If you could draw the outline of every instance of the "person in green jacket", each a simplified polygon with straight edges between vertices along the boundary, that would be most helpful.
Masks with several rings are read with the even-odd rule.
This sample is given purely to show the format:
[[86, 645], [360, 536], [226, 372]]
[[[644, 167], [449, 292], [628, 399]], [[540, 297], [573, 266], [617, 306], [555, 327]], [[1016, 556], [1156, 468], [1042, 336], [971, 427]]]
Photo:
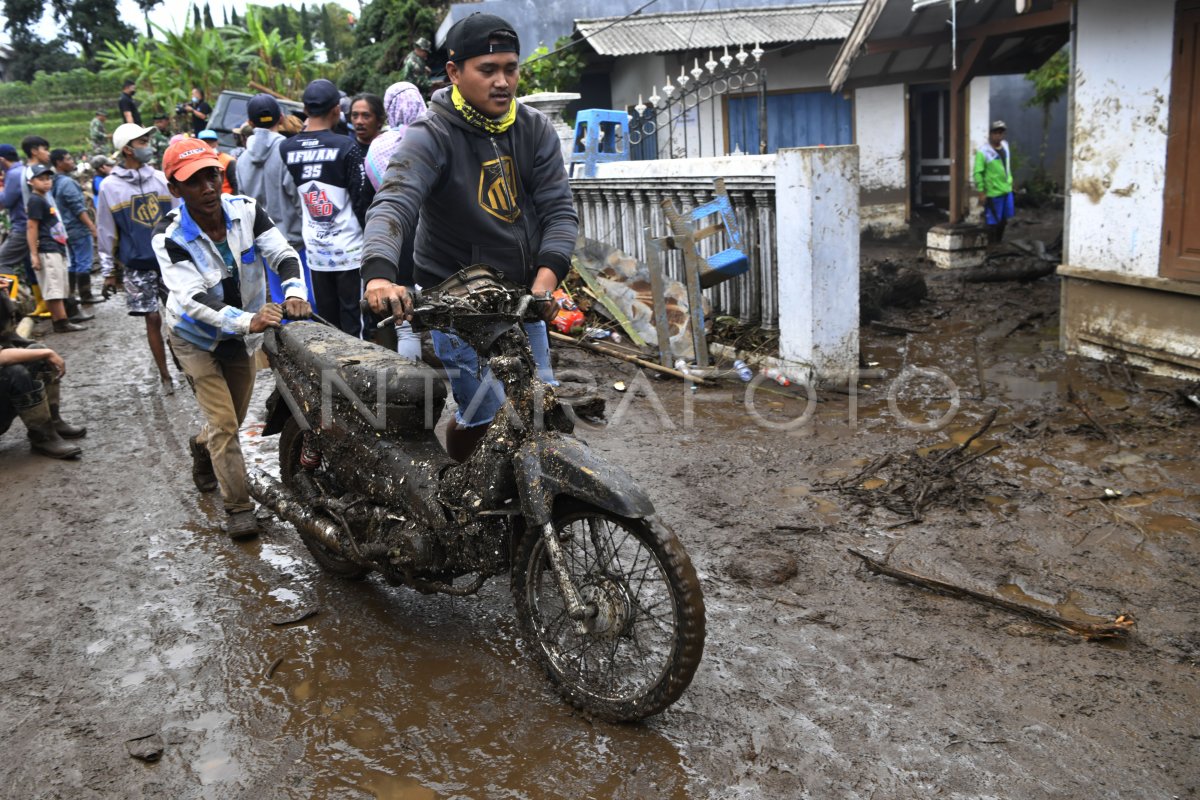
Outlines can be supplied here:
[[1014, 215], [1013, 185], [1010, 150], [1005, 140], [1007, 124], [997, 119], [990, 127], [988, 141], [976, 152], [973, 175], [975, 186], [979, 192], [990, 242], [997, 243], [1001, 241], [1007, 220]]

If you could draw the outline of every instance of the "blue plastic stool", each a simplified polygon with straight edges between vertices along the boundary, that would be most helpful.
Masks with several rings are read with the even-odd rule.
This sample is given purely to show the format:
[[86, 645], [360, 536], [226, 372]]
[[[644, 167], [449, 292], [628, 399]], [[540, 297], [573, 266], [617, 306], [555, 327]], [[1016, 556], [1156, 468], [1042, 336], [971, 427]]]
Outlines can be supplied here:
[[728, 247], [704, 260], [707, 268], [701, 271], [701, 287], [708, 288], [749, 271], [749, 260], [742, 248], [742, 234], [721, 178], [716, 183], [716, 197], [711, 201], [692, 210], [689, 215], [692, 223], [699, 223], [710, 215], [716, 214], [720, 216], [720, 222], [696, 233], [696, 239], [699, 240], [717, 233], [723, 226]]
[[583, 164], [583, 177], [592, 178], [596, 176], [596, 164], [629, 160], [629, 118], [627, 112], [604, 109], [588, 109], [579, 111], [576, 117], [574, 137], [575, 146], [571, 156], [571, 171], [572, 176], [576, 164]]

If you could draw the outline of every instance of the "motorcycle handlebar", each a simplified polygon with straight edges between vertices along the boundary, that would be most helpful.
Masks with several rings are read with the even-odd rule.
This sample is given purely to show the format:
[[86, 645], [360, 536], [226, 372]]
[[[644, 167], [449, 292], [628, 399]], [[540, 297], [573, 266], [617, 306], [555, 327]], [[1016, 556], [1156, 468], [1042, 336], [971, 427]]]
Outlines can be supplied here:
[[[532, 294], [526, 294], [522, 296], [515, 311], [515, 315], [524, 320], [528, 312], [530, 305], [535, 302], [551, 302], [551, 295], [547, 292], [545, 296], [539, 297]], [[414, 309], [422, 303], [422, 296], [420, 292], [410, 287], [409, 292]], [[397, 323], [395, 316], [387, 316], [375, 324], [378, 330]], [[359, 303], [360, 309], [364, 314], [375, 314], [364, 297]], [[540, 319], [540, 315], [536, 317]]]
[[[420, 291], [408, 286], [408, 293], [414, 307], [420, 303], [422, 297]], [[376, 325], [377, 330], [397, 323], [394, 315], [389, 315], [380, 320]], [[362, 313], [371, 316], [375, 316], [375, 312], [371, 309], [369, 304], [365, 297], [360, 300], [359, 306]]]

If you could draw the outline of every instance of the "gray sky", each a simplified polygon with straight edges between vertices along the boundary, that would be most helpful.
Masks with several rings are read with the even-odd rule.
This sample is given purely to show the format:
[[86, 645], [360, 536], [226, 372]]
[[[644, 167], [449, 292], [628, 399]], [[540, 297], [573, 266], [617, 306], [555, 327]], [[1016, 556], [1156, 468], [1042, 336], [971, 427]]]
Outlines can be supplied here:
[[[191, 17], [190, 3], [185, 0], [166, 0], [151, 11], [150, 17], [152, 22], [168, 30], [180, 31]], [[143, 15], [134, 0], [119, 0], [118, 7], [124, 21], [140, 32], [144, 32], [145, 27]], [[244, 15], [247, 4], [246, 0], [209, 0], [214, 20], [219, 25], [222, 20], [222, 8], [235, 9], [240, 17]], [[58, 33], [52, 14], [47, 12], [38, 28], [39, 35], [48, 40], [54, 38]], [[285, 4], [299, 9], [304, 1], [311, 7], [319, 6], [322, 0], [260, 0], [256, 5], [269, 5]], [[360, 3], [356, 0], [338, 0], [339, 4], [358, 16], [361, 12]], [[0, 36], [0, 41], [8, 41], [8, 36]], [[199, 4], [203, 9], [203, 0]]]

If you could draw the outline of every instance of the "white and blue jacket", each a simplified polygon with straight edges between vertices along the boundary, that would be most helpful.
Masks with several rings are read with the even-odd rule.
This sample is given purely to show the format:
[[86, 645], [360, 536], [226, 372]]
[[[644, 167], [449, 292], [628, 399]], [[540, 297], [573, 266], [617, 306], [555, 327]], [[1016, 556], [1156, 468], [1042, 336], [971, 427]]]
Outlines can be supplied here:
[[[299, 255], [253, 198], [236, 195], [223, 195], [220, 200], [227, 230], [226, 242], [236, 262], [234, 272], [228, 268], [217, 246], [200, 228], [183, 205], [173, 210], [160, 222], [153, 235], [153, 248], [161, 270], [163, 287], [168, 293], [165, 309], [167, 325], [183, 339], [200, 348], [212, 351], [223, 341], [244, 338], [247, 352], [252, 352], [258, 345], [260, 334], [250, 335], [250, 321], [268, 300], [265, 269], [274, 269], [280, 277], [285, 297], [308, 300], [306, 288], [301, 276]], [[240, 295], [240, 305], [231, 305], [225, 298], [231, 291]]]

